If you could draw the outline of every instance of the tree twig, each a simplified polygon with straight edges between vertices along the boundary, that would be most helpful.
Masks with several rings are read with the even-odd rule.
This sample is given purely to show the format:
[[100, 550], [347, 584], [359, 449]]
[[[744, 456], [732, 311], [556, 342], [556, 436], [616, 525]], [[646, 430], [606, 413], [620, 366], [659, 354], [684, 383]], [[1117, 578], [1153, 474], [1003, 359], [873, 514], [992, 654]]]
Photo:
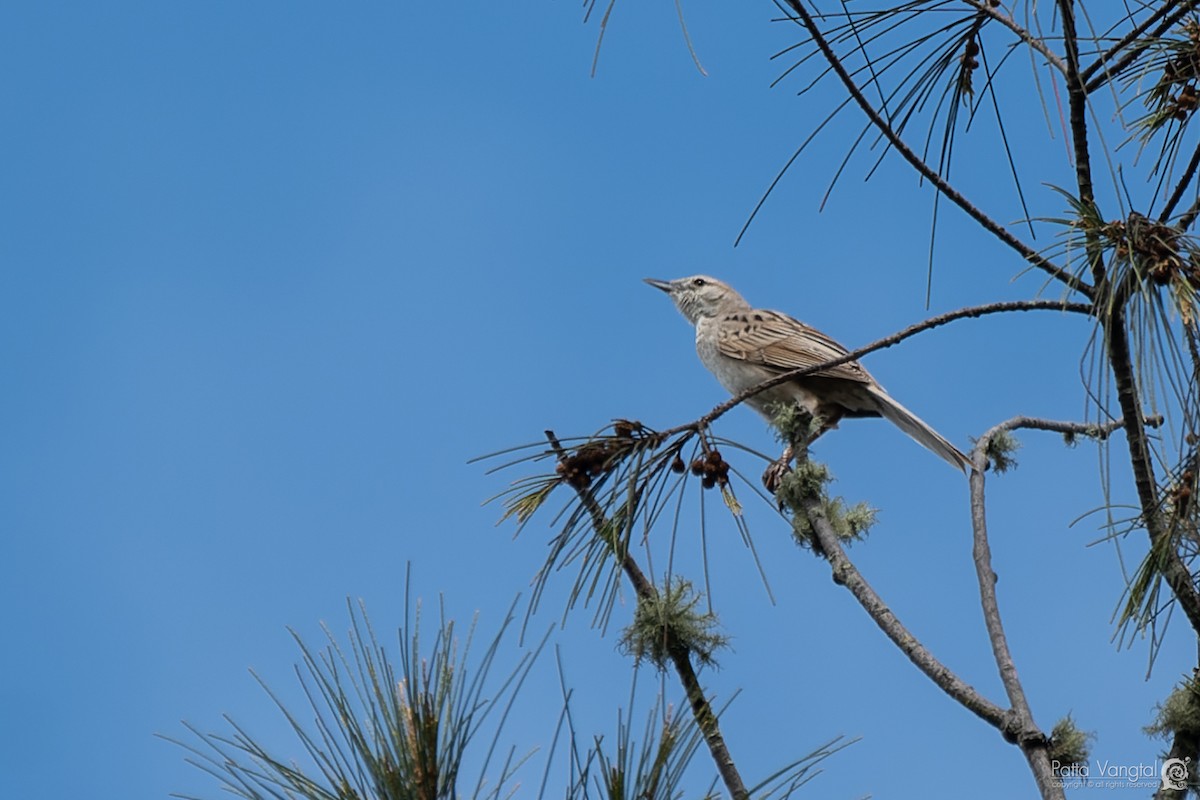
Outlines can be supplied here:
[[1024, 428], [1092, 436], [1102, 438], [1123, 427], [1123, 421], [1111, 422], [1102, 426], [1021, 417], [1017, 417], [992, 427], [977, 441], [970, 455], [973, 467], [970, 479], [971, 512], [973, 533], [973, 555], [984, 618], [996, 665], [1018, 725], [1016, 742], [1026, 757], [1043, 797], [1063, 797], [1061, 782], [1054, 773], [1047, 752], [1048, 739], [1036, 724], [1019, 678], [1003, 626], [995, 587], [996, 575], [993, 569], [987, 530], [985, 494], [985, 472], [988, 461], [988, 450], [998, 433]]
[[[1087, 93], [1079, 73], [1079, 53], [1075, 19], [1074, 0], [1058, 0], [1062, 21], [1064, 46], [1067, 68], [1066, 84], [1068, 96], [1069, 119], [1075, 163], [1078, 197], [1081, 203], [1095, 206], [1087, 123]], [[1092, 273], [1093, 285], [1099, 288], [1105, 281], [1104, 267], [1095, 243], [1095, 233], [1089, 230], [1087, 251]]]
[[[1140, 396], [1134, 375], [1123, 309], [1115, 309], [1108, 316], [1104, 324], [1107, 352], [1113, 375], [1118, 402], [1125, 420], [1126, 440], [1143, 522], [1152, 547], [1163, 545], [1163, 538], [1172, 535], [1164, 526], [1160, 512], [1156, 479], [1145, 428], [1140, 413]], [[1200, 596], [1190, 571], [1174, 546], [1161, 547], [1165, 557], [1162, 574], [1193, 629], [1200, 635]]]
[[985, 229], [1015, 250], [1029, 263], [1047, 273], [1070, 288], [1089, 298], [1093, 298], [1093, 288], [1077, 276], [1051, 262], [973, 204], [911, 149], [864, 95], [826, 39], [804, 5], [803, 0], [781, 0], [794, 12], [796, 21], [804, 27], [848, 92], [874, 125], [905, 160], [909, 162], [925, 179], [930, 181], [942, 194], [957, 205]]
[[[693, 716], [709, 748], [710, 754], [730, 796], [736, 800], [748, 800], [749, 795], [720, 729], [718, 718], [703, 689], [691, 661], [691, 651], [671, 629], [662, 631], [667, 640], [667, 648], [679, 679], [685, 690]], [[639, 597], [639, 602], [652, 601], [658, 598], [657, 590], [625, 547], [619, 547], [616, 542], [611, 542], [615, 554]], [[593, 528], [597, 536], [606, 537], [605, 531], [611, 528], [601, 506], [589, 488], [576, 486], [576, 492], [592, 520]], [[561, 460], [568, 455], [552, 430], [546, 430], [545, 434], [555, 455]]]
[[1181, 231], [1187, 231], [1194, 223], [1200, 213], [1200, 196], [1192, 204], [1184, 214], [1182, 214], [1177, 224]]
[[[1190, 159], [1159, 216], [1160, 223], [1166, 223], [1182, 198], [1184, 192], [1193, 179], [1200, 164], [1200, 144], [1194, 150]], [[1181, 230], [1186, 230], [1187, 226], [1182, 223], [1192, 212], [1190, 211], [1180, 219]]]
[[1013, 17], [1004, 13], [1000, 7], [993, 5], [985, 0], [962, 0], [967, 4], [983, 15], [997, 22], [1007, 28], [1017, 36], [1022, 42], [1042, 56], [1061, 73], [1066, 74], [1066, 66], [1060, 57], [1046, 45], [1043, 39], [1035, 35], [1017, 23]]
[[[847, 588], [875, 623], [912, 663], [953, 699], [970, 711], [1002, 732], [1011, 732], [1013, 719], [1009, 712], [987, 699], [938, 660], [900, 621], [895, 614], [873, 589], [847, 555], [829, 521], [819, 499], [814, 496], [806, 496], [800, 500], [800, 511], [808, 517], [821, 551], [829, 563], [834, 581]], [[807, 452], [800, 446], [795, 446], [797, 461], [807, 459]]]
[[[1108, 83], [1136, 60], [1141, 51], [1135, 49], [1125, 52], [1111, 67], [1104, 66], [1118, 54], [1125, 51], [1153, 26], [1159, 23], [1151, 36], [1159, 36], [1174, 25], [1196, 6], [1198, 0], [1185, 0], [1180, 3], [1164, 3], [1080, 73], [1080, 78], [1086, 82], [1085, 92], [1090, 94]], [[1103, 69], [1101, 74], [1095, 74]]]
[[915, 335], [960, 319], [980, 317], [998, 313], [1039, 310], [1054, 310], [1091, 316], [1093, 311], [1091, 304], [1044, 300], [1022, 300], [993, 303], [959, 309], [929, 318], [839, 357], [813, 366], [782, 373], [734, 395], [716, 406], [698, 420], [661, 431], [660, 435], [665, 437], [688, 431], [698, 431], [706, 427], [733, 408], [760, 393], [794, 379], [830, 369], [876, 351], [891, 347]]

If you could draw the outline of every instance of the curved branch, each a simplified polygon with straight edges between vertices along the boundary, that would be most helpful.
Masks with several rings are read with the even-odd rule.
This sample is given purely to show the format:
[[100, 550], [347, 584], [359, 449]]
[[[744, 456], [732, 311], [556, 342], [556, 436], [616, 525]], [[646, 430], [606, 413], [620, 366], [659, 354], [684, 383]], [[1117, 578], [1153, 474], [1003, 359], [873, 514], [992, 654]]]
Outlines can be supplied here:
[[[1164, 526], [1160, 511], [1156, 477], [1144, 423], [1140, 413], [1140, 396], [1133, 368], [1124, 310], [1118, 309], [1112, 312], [1104, 325], [1107, 352], [1113, 374], [1117, 397], [1123, 416], [1130, 462], [1140, 506], [1142, 521], [1153, 548], [1172, 534]], [[1195, 632], [1200, 633], [1200, 594], [1190, 571], [1174, 547], [1165, 547], [1166, 561], [1161, 572]]]
[[[900, 621], [895, 614], [875, 592], [847, 555], [826, 516], [820, 500], [816, 496], [807, 495], [800, 499], [799, 513], [804, 513], [810, 522], [821, 552], [829, 562], [834, 582], [846, 587], [880, 629], [909, 659], [919, 669], [947, 694], [965, 708], [1007, 735], [1014, 732], [1012, 714], [989, 700], [938, 660]], [[795, 444], [797, 461], [807, 459], [807, 451]]]
[[1010, 30], [1024, 43], [1045, 58], [1049, 64], [1065, 75], [1067, 70], [1066, 66], [1058, 55], [1046, 45], [1043, 39], [1034, 35], [1016, 22], [1014, 18], [1003, 13], [1001, 8], [994, 6], [986, 0], [962, 0], [981, 14], [997, 22]]
[[[748, 800], [749, 794], [724, 740], [717, 717], [700, 683], [690, 659], [690, 650], [671, 629], [666, 629], [663, 635], [668, 638], [667, 648], [680, 681], [684, 688], [696, 723], [705, 740], [718, 771], [733, 800]], [[641, 601], [657, 599], [658, 593], [652, 582], [647, 578], [628, 550], [613, 543], [614, 552]], [[585, 487], [576, 487], [576, 491], [590, 516], [596, 536], [603, 537], [610, 527], [603, 510], [591, 490]], [[566, 452], [553, 431], [547, 430], [545, 434], [555, 455], [561, 460], [566, 457]]]
[[908, 161], [924, 178], [928, 180], [946, 197], [957, 205], [984, 228], [1015, 250], [1030, 264], [1044, 271], [1073, 290], [1077, 291], [1090, 299], [1094, 298], [1093, 288], [1075, 275], [1051, 262], [970, 202], [910, 148], [867, 99], [823, 35], [801, 0], [781, 0], [795, 13], [794, 19], [804, 27], [846, 89], [873, 124], [904, 159]]
[[1187, 231], [1195, 222], [1200, 213], [1200, 197], [1198, 197], [1181, 217], [1177, 223], [1177, 227], [1182, 231]]
[[[1068, 70], [1066, 84], [1068, 94], [1069, 122], [1074, 153], [1076, 178], [1079, 201], [1091, 207], [1096, 207], [1094, 194], [1088, 136], [1087, 115], [1087, 93], [1079, 73], [1079, 53], [1075, 19], [1074, 0], [1057, 0], [1062, 18], [1064, 45]], [[1104, 265], [1099, 253], [1094, 232], [1089, 232], [1087, 246], [1088, 260], [1092, 270], [1093, 284], [1098, 287], [1105, 282]]]
[[[1104, 343], [1124, 423], [1131, 467], [1138, 496], [1142, 520], [1152, 545], [1158, 545], [1171, 535], [1164, 527], [1161, 519], [1156, 476], [1142, 414], [1141, 390], [1135, 372], [1122, 291], [1111, 291], [1103, 285], [1108, 281], [1102, 256], [1102, 246], [1093, 230], [1087, 233], [1086, 250], [1096, 287], [1112, 297], [1109, 310], [1099, 318], [1104, 332]], [[1078, 52], [1074, 22], [1074, 0], [1057, 0], [1063, 19], [1063, 31], [1070, 74], [1067, 81], [1070, 103], [1071, 129], [1076, 148], [1076, 169], [1080, 201], [1095, 206], [1087, 148], [1086, 89], [1078, 72]], [[1162, 573], [1194, 630], [1200, 634], [1200, 594], [1189, 570], [1174, 548], [1166, 547], [1167, 558]], [[1172, 13], [1159, 24], [1160, 31], [1170, 26], [1178, 17]], [[1181, 223], [1191, 221], [1186, 214]], [[1125, 57], [1131, 60], [1137, 51]]]
[[1016, 742], [1024, 754], [1044, 797], [1062, 797], [1062, 789], [1051, 767], [1047, 751], [1048, 739], [1035, 722], [1017, 672], [1001, 619], [995, 587], [996, 575], [992, 568], [992, 558], [988, 539], [984, 488], [987, 453], [995, 436], [1002, 432], [1026, 428], [1092, 436], [1103, 438], [1124, 425], [1120, 420], [1103, 426], [1046, 420], [1024, 417], [1017, 417], [992, 427], [977, 441], [970, 455], [973, 467], [970, 479], [971, 512], [973, 533], [973, 554], [984, 619], [996, 664], [1017, 724]]
[[[1160, 223], [1166, 223], [1181, 200], [1184, 192], [1195, 176], [1197, 170], [1200, 166], [1200, 144], [1194, 150], [1190, 159], [1158, 218]], [[1194, 216], [1194, 204], [1192, 209], [1183, 215], [1180, 221], [1180, 230], [1186, 230]]]
[[[1080, 73], [1080, 78], [1086, 82], [1086, 92], [1090, 94], [1105, 85], [1130, 65], [1140, 53], [1136, 49], [1125, 53], [1119, 60], [1110, 67], [1104, 66], [1119, 53], [1126, 50], [1156, 23], [1159, 23], [1151, 36], [1159, 36], [1173, 26], [1197, 5], [1197, 0], [1185, 0], [1177, 5], [1173, 3], [1165, 3], [1135, 27], [1124, 37], [1101, 55]], [[1102, 74], [1095, 74], [1103, 68]]]
[[963, 308], [935, 316], [834, 359], [813, 366], [782, 373], [737, 394], [719, 404], [696, 421], [662, 431], [660, 435], [669, 436], [686, 431], [695, 431], [704, 428], [733, 408], [759, 393], [794, 379], [823, 371], [859, 358], [872, 352], [890, 347], [919, 333], [965, 318], [976, 318], [996, 313], [1039, 310], [1055, 310], [1092, 316], [1093, 308], [1089, 304], [1042, 300], [1022, 300], [1001, 302]]

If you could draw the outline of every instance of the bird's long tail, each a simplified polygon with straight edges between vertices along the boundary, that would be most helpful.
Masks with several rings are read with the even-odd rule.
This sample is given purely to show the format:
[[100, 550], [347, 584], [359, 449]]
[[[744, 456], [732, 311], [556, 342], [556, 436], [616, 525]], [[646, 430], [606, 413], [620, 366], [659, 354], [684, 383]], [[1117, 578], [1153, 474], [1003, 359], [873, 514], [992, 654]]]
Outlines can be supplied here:
[[878, 402], [878, 409], [883, 416], [920, 444], [958, 469], [964, 472], [970, 464], [969, 458], [922, 420], [899, 403], [878, 386], [869, 386], [868, 390]]

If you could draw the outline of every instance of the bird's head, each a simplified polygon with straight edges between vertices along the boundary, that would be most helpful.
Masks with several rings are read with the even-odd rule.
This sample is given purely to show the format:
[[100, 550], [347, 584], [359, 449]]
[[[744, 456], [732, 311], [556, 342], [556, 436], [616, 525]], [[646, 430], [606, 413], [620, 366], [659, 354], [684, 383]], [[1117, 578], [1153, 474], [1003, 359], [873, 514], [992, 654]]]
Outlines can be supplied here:
[[694, 325], [700, 318], [716, 316], [750, 308], [749, 304], [731, 287], [718, 279], [703, 275], [696, 275], [668, 281], [645, 278], [646, 283], [667, 293], [681, 313]]

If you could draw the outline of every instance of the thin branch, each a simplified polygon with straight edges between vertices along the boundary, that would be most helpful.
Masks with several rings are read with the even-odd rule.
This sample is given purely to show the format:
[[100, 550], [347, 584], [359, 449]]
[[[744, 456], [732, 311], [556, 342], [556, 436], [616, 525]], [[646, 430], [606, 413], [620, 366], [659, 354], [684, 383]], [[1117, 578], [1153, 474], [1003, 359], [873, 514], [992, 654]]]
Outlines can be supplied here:
[[[690, 659], [690, 649], [678, 639], [674, 631], [667, 629], [662, 632], [667, 641], [667, 648], [680, 681], [685, 690], [693, 716], [708, 745], [711, 756], [731, 797], [737, 800], [748, 800], [749, 795], [721, 733], [718, 718], [703, 690]], [[625, 547], [618, 547], [614, 541], [614, 553], [620, 559], [622, 568], [636, 591], [640, 602], [657, 600], [658, 592]], [[576, 491], [590, 516], [597, 536], [606, 538], [606, 531], [611, 529], [603, 510], [590, 489], [586, 487], [576, 487]], [[546, 430], [545, 434], [555, 455], [561, 460], [568, 455], [552, 430]]]
[[[611, 14], [615, 6], [616, 0], [610, 0], [610, 1], [600, 22], [596, 45], [591, 68], [591, 73], [590, 77], [595, 78], [601, 49], [603, 41]], [[588, 13], [590, 15], [590, 7]]]
[[970, 478], [970, 490], [973, 537], [973, 555], [984, 618], [995, 661], [1018, 727], [1016, 742], [1026, 757], [1043, 797], [1062, 797], [1062, 788], [1053, 771], [1047, 752], [1048, 739], [1036, 724], [1021, 684], [1002, 623], [995, 587], [996, 580], [987, 533], [985, 494], [985, 472], [988, 461], [987, 453], [995, 437], [1002, 432], [1025, 428], [1104, 438], [1124, 426], [1121, 420], [1101, 426], [1021, 417], [1017, 417], [992, 427], [978, 440], [971, 453], [973, 468]]
[[707, 77], [708, 74], [700, 61], [689, 33], [684, 16], [681, 0], [675, 0], [675, 4], [682, 33], [689, 53], [695, 66], [701, 75]]
[[[1011, 713], [985, 698], [979, 691], [965, 682], [935, 657], [900, 621], [895, 614], [873, 589], [847, 555], [825, 514], [820, 499], [813, 495], [805, 495], [800, 501], [799, 513], [804, 513], [810, 522], [821, 552], [829, 562], [834, 582], [846, 587], [876, 624], [912, 663], [953, 699], [970, 711], [1002, 732], [1012, 733], [1014, 720]], [[802, 447], [796, 447], [797, 461], [807, 459], [807, 454]]]
[[813, 366], [782, 373], [734, 395], [714, 408], [696, 421], [662, 431], [660, 435], [666, 437], [686, 431], [695, 431], [706, 427], [733, 408], [760, 393], [781, 384], [855, 360], [872, 352], [890, 347], [919, 333], [965, 318], [976, 318], [996, 313], [1039, 310], [1054, 310], [1091, 316], [1093, 312], [1092, 306], [1088, 304], [1045, 300], [1023, 300], [1001, 302], [963, 308], [927, 319], [837, 358]]
[[[1123, 417], [1132, 471], [1141, 509], [1141, 516], [1152, 545], [1161, 545], [1170, 534], [1164, 527], [1160, 516], [1156, 477], [1142, 414], [1141, 392], [1135, 375], [1125, 312], [1126, 293], [1121, 286], [1115, 292], [1109, 288], [1102, 253], [1103, 245], [1093, 230], [1087, 233], [1086, 248], [1095, 286], [1107, 297], [1107, 312], [1098, 317], [1104, 330], [1106, 353], [1113, 375], [1117, 398]], [[1069, 74], [1067, 83], [1073, 141], [1076, 147], [1076, 171], [1080, 202], [1095, 207], [1087, 148], [1086, 105], [1086, 90], [1078, 73], [1078, 53], [1074, 20], [1074, 0], [1058, 0], [1063, 19], [1063, 28]], [[1200, 633], [1200, 596], [1189, 570], [1173, 547], [1165, 547], [1166, 561], [1162, 573], [1195, 631]], [[1169, 16], [1162, 24], [1174, 24]]]
[[1200, 196], [1192, 204], [1184, 214], [1182, 214], [1177, 224], [1178, 228], [1182, 231], [1187, 231], [1195, 222], [1200, 213]]
[[781, 0], [796, 14], [795, 18], [806, 30], [846, 89], [873, 124], [897, 151], [906, 160], [927, 180], [983, 227], [1019, 253], [1027, 262], [1044, 271], [1070, 288], [1079, 292], [1090, 299], [1094, 297], [1093, 288], [1078, 277], [1051, 262], [974, 205], [935, 171], [907, 145], [895, 130], [866, 98], [837, 55], [826, 40], [801, 0]]
[[[1139, 49], [1127, 50], [1152, 26], [1159, 23], [1151, 36], [1156, 37], [1167, 31], [1195, 7], [1198, 0], [1185, 0], [1180, 3], [1164, 3], [1080, 73], [1080, 79], [1086, 82], [1085, 93], [1090, 94], [1109, 82], [1136, 60], [1140, 53]], [[1111, 67], [1104, 66], [1119, 53], [1128, 50]], [[1102, 74], [1095, 74], [1103, 68]]]
[[[1087, 95], [1079, 71], [1079, 54], [1075, 21], [1074, 0], [1057, 0], [1062, 18], [1064, 45], [1067, 67], [1066, 85], [1068, 96], [1069, 120], [1074, 155], [1078, 198], [1081, 203], [1091, 206], [1095, 205], [1088, 137], [1087, 116]], [[1094, 246], [1088, 246], [1088, 255], [1092, 270], [1093, 284], [1098, 287], [1105, 281], [1103, 264]], [[1089, 245], [1093, 245], [1094, 235], [1089, 235]]]
[[[1120, 419], [1101, 424], [1060, 421], [1033, 417], [1017, 416], [988, 430], [980, 441], [993, 438], [999, 431], [1010, 431], [1018, 429], [1026, 429], [1089, 437], [1101, 440], [1107, 439], [1112, 433], [1124, 427], [1124, 420]], [[1165, 420], [1160, 414], [1144, 418], [1144, 424], [1148, 427], [1160, 427]]]
[[[1126, 437], [1135, 486], [1138, 495], [1142, 521], [1153, 548], [1164, 544], [1164, 538], [1172, 534], [1164, 527], [1159, 508], [1157, 484], [1145, 428], [1140, 412], [1140, 397], [1133, 372], [1132, 360], [1126, 328], [1124, 309], [1115, 309], [1104, 322], [1106, 345], [1118, 401], [1125, 421]], [[1195, 631], [1200, 634], [1200, 596], [1190, 571], [1173, 546], [1162, 547], [1166, 560], [1162, 570], [1162, 574]]]
[[[1160, 516], [1156, 477], [1142, 414], [1141, 394], [1134, 371], [1122, 289], [1114, 292], [1105, 289], [1104, 294], [1111, 294], [1108, 311], [1100, 317], [1105, 336], [1106, 353], [1113, 376], [1118, 401], [1123, 417], [1132, 471], [1141, 509], [1141, 516], [1152, 545], [1161, 545], [1170, 534], [1164, 527]], [[1086, 91], [1077, 73], [1078, 53], [1075, 37], [1073, 0], [1059, 0], [1069, 70], [1068, 85], [1073, 139], [1076, 147], [1076, 167], [1080, 201], [1095, 207], [1090, 172], [1090, 162], [1087, 156]], [[1195, 631], [1200, 633], [1200, 596], [1189, 570], [1173, 547], [1165, 547], [1166, 559], [1162, 573]], [[1102, 290], [1109, 279], [1105, 275], [1101, 244], [1093, 231], [1089, 231], [1086, 246], [1095, 285]]]
[[[1200, 144], [1194, 150], [1190, 160], [1167, 201], [1159, 217], [1159, 222], [1166, 223], [1182, 198], [1184, 192], [1193, 179], [1200, 164]], [[1193, 212], [1189, 211], [1181, 220], [1185, 219]], [[1180, 230], [1186, 230], [1186, 226], [1182, 226]]]
[[1016, 22], [1014, 18], [1003, 13], [1001, 8], [993, 5], [986, 0], [962, 0], [968, 5], [983, 15], [999, 23], [1010, 30], [1024, 43], [1046, 59], [1049, 64], [1065, 75], [1067, 70], [1065, 64], [1059, 56], [1047, 46], [1043, 39], [1033, 34]]

